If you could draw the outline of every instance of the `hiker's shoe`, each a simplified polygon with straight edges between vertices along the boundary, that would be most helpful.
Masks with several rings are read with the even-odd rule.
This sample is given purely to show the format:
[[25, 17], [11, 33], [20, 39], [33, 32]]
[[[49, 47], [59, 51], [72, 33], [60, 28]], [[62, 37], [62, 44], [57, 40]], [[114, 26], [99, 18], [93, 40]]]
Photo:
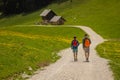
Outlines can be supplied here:
[[75, 60], [78, 61], [78, 59]]
[[74, 59], [74, 61], [77, 61], [77, 59]]
[[86, 58], [86, 62], [89, 62], [89, 60], [90, 59]]
[[89, 62], [89, 60], [85, 61], [88, 62]]
[[78, 61], [78, 59], [75, 59], [75, 61]]

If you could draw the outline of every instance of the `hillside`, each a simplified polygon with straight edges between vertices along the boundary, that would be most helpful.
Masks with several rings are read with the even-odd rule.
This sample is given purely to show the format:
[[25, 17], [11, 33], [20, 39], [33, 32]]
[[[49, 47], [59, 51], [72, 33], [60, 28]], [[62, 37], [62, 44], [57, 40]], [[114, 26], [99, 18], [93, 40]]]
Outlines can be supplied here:
[[[101, 0], [100, 1], [96, 0], [74, 0], [73, 2], [67, 1], [63, 3], [60, 4], [54, 3], [53, 4], [46, 7], [41, 10], [35, 12], [30, 14], [25, 14], [27, 15], [22, 16], [22, 14], [10, 17], [7, 17], [0, 20], [0, 26], [4, 26], [17, 25], [28, 24], [32, 24], [32, 25], [36, 23], [37, 22], [41, 21], [41, 19], [39, 15], [43, 10], [47, 8], [51, 9], [57, 13], [57, 14], [62, 16], [68, 21], [64, 24], [82, 25], [90, 26], [91, 27], [105, 38], [119, 38], [119, 31], [115, 31], [119, 29], [120, 29], [119, 25], [120, 19], [120, 14], [119, 16], [120, 10], [118, 9], [120, 6], [120, 1], [118, 0], [111, 0], [107, 1]], [[114, 32], [114, 34], [111, 34], [111, 32]], [[104, 31], [105, 30], [107, 31]]]

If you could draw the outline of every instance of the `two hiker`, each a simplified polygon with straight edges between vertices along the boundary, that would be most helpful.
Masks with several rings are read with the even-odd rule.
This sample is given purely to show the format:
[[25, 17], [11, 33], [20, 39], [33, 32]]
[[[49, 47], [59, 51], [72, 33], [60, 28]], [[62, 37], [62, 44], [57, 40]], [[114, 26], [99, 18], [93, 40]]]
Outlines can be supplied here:
[[[82, 41], [83, 49], [85, 53], [85, 57], [87, 62], [89, 62], [89, 50], [91, 42], [91, 41], [87, 34], [86, 33]], [[76, 36], [74, 36], [74, 40], [72, 40], [71, 45], [71, 47], [73, 51], [74, 61], [77, 61], [77, 57], [78, 51], [79, 42], [76, 38]]]

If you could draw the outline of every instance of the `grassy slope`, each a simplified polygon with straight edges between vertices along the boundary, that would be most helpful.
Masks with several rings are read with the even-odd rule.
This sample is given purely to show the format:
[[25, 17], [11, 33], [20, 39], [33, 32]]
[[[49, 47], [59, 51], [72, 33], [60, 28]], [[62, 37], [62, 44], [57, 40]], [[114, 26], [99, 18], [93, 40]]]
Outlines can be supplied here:
[[[118, 9], [120, 6], [120, 1], [118, 0], [112, 0], [106, 1], [102, 0], [98, 1], [100, 0], [77, 0], [73, 1], [73, 3], [68, 2], [64, 4], [64, 3], [60, 5], [59, 6], [59, 7], [54, 8], [54, 6], [57, 6], [56, 4], [53, 6], [50, 6], [50, 8], [51, 8], [61, 15], [62, 15], [66, 18], [64, 19], [70, 20], [65, 23], [68, 24], [74, 24], [72, 25], [76, 24], [89, 26], [93, 28], [94, 30], [100, 34], [105, 38], [120, 38], [119, 35], [119, 31], [115, 31], [118, 29], [120, 29], [120, 23], [119, 25], [120, 19], [119, 20], [120, 16], [120, 14], [119, 16], [120, 10]], [[114, 32], [114, 34], [111, 34], [111, 32]]]
[[[75, 25], [76, 24], [80, 25], [84, 25], [92, 27], [94, 30], [100, 34], [105, 38], [119, 38], [119, 31], [115, 31], [119, 29], [120, 29], [119, 25], [120, 19], [120, 14], [119, 16], [120, 10], [118, 9], [120, 6], [120, 1], [118, 0], [111, 0], [107, 1], [101, 0], [75, 0], [71, 3], [68, 1], [60, 4], [54, 3], [51, 5], [44, 8], [49, 8], [56, 12], [59, 15], [63, 16], [67, 21], [65, 24], [71, 24]], [[1, 20], [0, 21], [0, 26], [19, 25], [24, 24], [33, 24], [41, 20], [40, 16], [39, 15], [43, 10], [43, 9], [39, 11], [37, 11], [35, 12], [24, 16], [20, 15], [16, 15], [14, 18], [13, 16], [11, 17], [5, 18]], [[114, 34], [111, 34], [111, 32], [114, 32]]]
[[[104, 45], [106, 45], [106, 49], [111, 50], [114, 46], [117, 51], [117, 46], [116, 46], [111, 43], [118, 44], [120, 43], [119, 39], [120, 39], [119, 35], [120, 33], [119, 29], [120, 31], [120, 14], [119, 16], [120, 11], [119, 9], [120, 5], [120, 1], [118, 0], [107, 0], [109, 1], [101, 0], [74, 0], [71, 4], [69, 1], [59, 4], [54, 3], [51, 5], [46, 7], [46, 8], [50, 8], [54, 11], [59, 15], [62, 15], [68, 21], [64, 24], [83, 25], [89, 26], [93, 29], [98, 33], [104, 37], [104, 38], [111, 39], [110, 42], [106, 42], [100, 45], [100, 46], [104, 47]], [[0, 20], [0, 26], [2, 27], [6, 26], [10, 26], [26, 24], [33, 24], [41, 20], [39, 16], [42, 10], [32, 13], [25, 16], [19, 15], [13, 17], [5, 18]], [[116, 80], [120, 79], [119, 73], [120, 74], [119, 66], [115, 65], [111, 65], [118, 69], [119, 70], [112, 68], [114, 72]], [[117, 58], [112, 57], [112, 56], [116, 56], [118, 53], [114, 54], [115, 53], [114, 49], [111, 53], [111, 55], [109, 58], [110, 59], [114, 61], [115, 60], [119, 62], [119, 58], [115, 57]], [[103, 55], [101, 51], [97, 48], [101, 56], [102, 55]], [[108, 51], [103, 57], [107, 56], [109, 53]], [[108, 49], [107, 46], [111, 46], [109, 45], [114, 45]], [[112, 41], [115, 39], [117, 39], [117, 41]], [[118, 47], [120, 47], [119, 44]], [[110, 44], [107, 44], [108, 43]]]

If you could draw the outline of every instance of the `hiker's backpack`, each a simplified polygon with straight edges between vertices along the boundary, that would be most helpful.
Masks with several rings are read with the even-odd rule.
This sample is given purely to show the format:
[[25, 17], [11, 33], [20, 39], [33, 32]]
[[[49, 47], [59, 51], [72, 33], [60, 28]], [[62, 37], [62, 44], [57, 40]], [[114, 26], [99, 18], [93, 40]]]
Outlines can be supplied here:
[[75, 48], [76, 47], [78, 46], [78, 41], [77, 40], [73, 40], [72, 44]]
[[90, 40], [86, 38], [84, 44], [85, 47], [89, 47], [90, 45]]

